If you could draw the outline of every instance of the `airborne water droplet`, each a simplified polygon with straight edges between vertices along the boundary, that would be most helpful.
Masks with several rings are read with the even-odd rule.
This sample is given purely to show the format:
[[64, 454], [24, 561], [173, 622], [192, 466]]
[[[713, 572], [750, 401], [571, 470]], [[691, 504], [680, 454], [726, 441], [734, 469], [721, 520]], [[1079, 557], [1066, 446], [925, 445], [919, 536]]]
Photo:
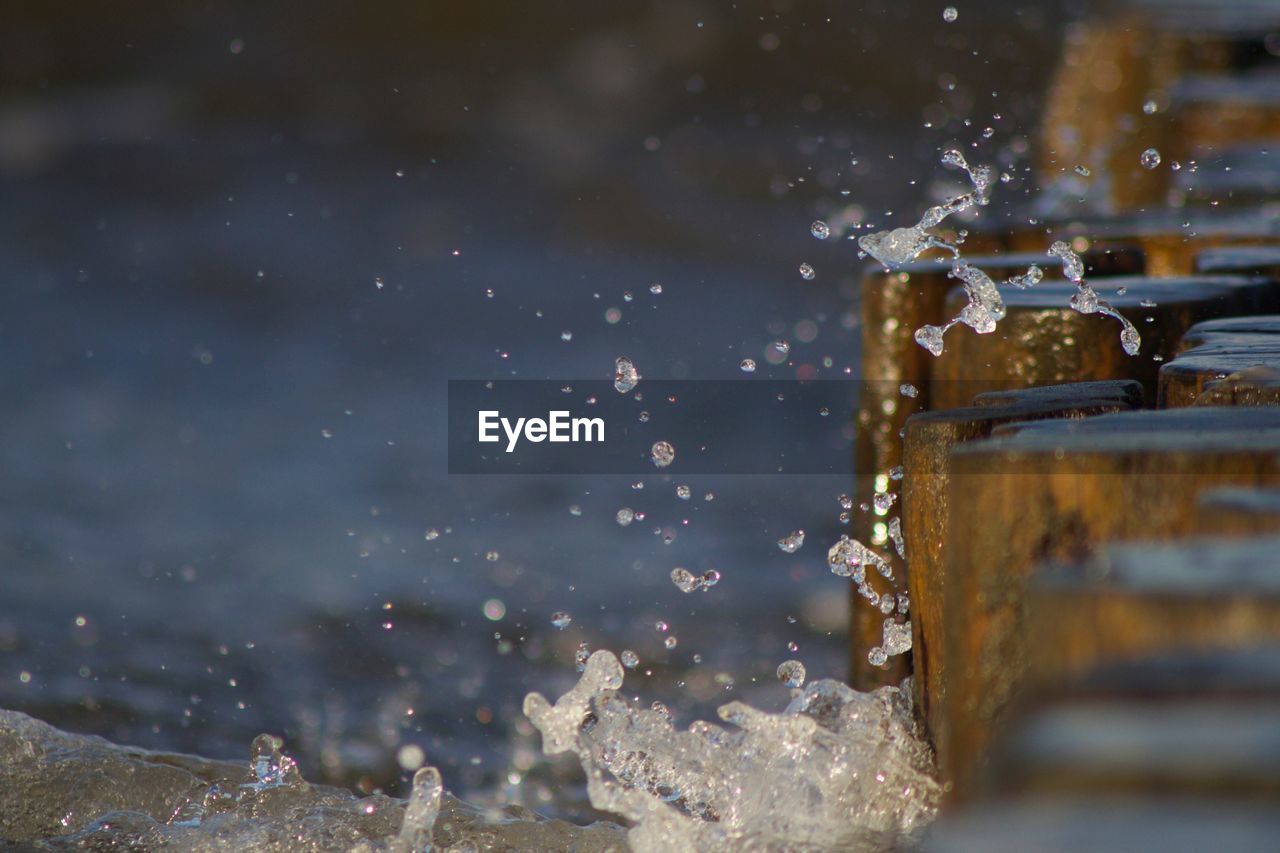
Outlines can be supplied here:
[[620, 659], [623, 666], [628, 669], [633, 669], [637, 667], [639, 663], [638, 655], [633, 651], [628, 649], [622, 651], [620, 655]]
[[806, 669], [800, 661], [794, 660], [788, 660], [780, 664], [776, 671], [777, 676], [787, 687], [798, 688], [802, 686], [806, 677]]
[[1149, 170], [1155, 169], [1161, 163], [1161, 156], [1158, 150], [1154, 148], [1148, 148], [1141, 153], [1140, 158], [1140, 163], [1143, 168]]
[[777, 545], [783, 552], [789, 554], [794, 553], [804, 545], [805, 533], [803, 530], [795, 530], [787, 536], [778, 540]]
[[551, 623], [557, 629], [562, 630], [568, 627], [572, 621], [572, 616], [568, 613], [564, 611], [558, 611], [552, 614]]
[[675, 457], [675, 449], [671, 444], [665, 441], [660, 441], [653, 444], [651, 451], [651, 459], [655, 467], [664, 468], [670, 465]]
[[670, 576], [671, 580], [680, 591], [684, 593], [690, 593], [698, 589], [703, 583], [702, 578], [694, 575], [686, 569], [680, 567], [676, 567], [671, 571]]
[[620, 394], [625, 394], [632, 390], [641, 381], [641, 377], [633, 362], [628, 358], [624, 356], [616, 358], [615, 369], [614, 387]]
[[816, 239], [823, 240], [827, 239], [830, 235], [830, 228], [827, 223], [821, 220], [815, 220], [811, 226], [811, 233]]
[[813, 267], [807, 263], [802, 263], [799, 267], [799, 272], [802, 278], [807, 281], [815, 279], [816, 273]]
[[635, 513], [631, 508], [625, 507], [618, 510], [616, 514], [616, 520], [619, 525], [624, 527], [630, 525], [635, 518]]
[[753, 373], [756, 369], [756, 362], [752, 359], [748, 358], [742, 360], [740, 364], [740, 369], [745, 373]]
[[949, 23], [955, 22], [958, 17], [958, 10], [953, 6], [948, 6], [943, 11], [942, 16], [944, 20]]

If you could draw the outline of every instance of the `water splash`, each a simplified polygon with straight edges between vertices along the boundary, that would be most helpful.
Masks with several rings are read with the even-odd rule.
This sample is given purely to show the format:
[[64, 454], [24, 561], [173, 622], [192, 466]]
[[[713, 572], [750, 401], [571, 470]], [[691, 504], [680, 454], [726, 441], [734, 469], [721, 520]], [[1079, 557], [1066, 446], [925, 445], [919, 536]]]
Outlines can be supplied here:
[[1070, 300], [1070, 306], [1079, 313], [1086, 314], [1100, 313], [1118, 320], [1122, 326], [1120, 337], [1121, 345], [1125, 353], [1131, 356], [1138, 355], [1141, 343], [1141, 338], [1135, 327], [1106, 301], [1101, 299], [1084, 278], [1085, 270], [1083, 262], [1065, 241], [1056, 241], [1049, 248], [1048, 255], [1061, 261], [1065, 277], [1076, 285], [1077, 290]]
[[[979, 334], [992, 333], [1007, 311], [998, 286], [987, 273], [963, 260], [958, 243], [951, 243], [927, 231], [952, 214], [989, 203], [993, 172], [990, 166], [971, 167], [958, 150], [945, 151], [941, 159], [944, 166], [965, 170], [973, 190], [929, 209], [917, 225], [864, 235], [858, 242], [860, 249], [891, 269], [901, 267], [929, 249], [940, 249], [952, 253], [952, 265], [949, 275], [962, 283], [968, 302], [958, 315], [940, 326], [926, 324], [914, 332], [916, 342], [936, 357], [943, 353], [945, 334], [954, 326], [964, 324]], [[1141, 338], [1135, 328], [1107, 302], [1100, 300], [1084, 279], [1084, 263], [1066, 242], [1058, 241], [1049, 246], [1048, 255], [1062, 261], [1064, 275], [1078, 286], [1070, 306], [1083, 314], [1098, 313], [1118, 319], [1122, 325], [1120, 340], [1125, 353], [1131, 356], [1138, 354]], [[1033, 264], [1023, 273], [1009, 277], [1003, 284], [1020, 289], [1032, 287], [1043, 279], [1043, 269]], [[1151, 149], [1143, 154], [1143, 167], [1154, 168], [1159, 162], [1159, 153]]]
[[719, 708], [719, 717], [734, 729], [699, 720], [678, 732], [665, 714], [635, 706], [620, 694], [625, 671], [611, 652], [593, 654], [579, 683], [553, 704], [536, 692], [525, 697], [524, 712], [543, 736], [543, 750], [549, 755], [576, 753], [586, 774], [591, 805], [633, 821], [626, 840], [635, 851], [845, 848], [887, 847], [907, 841], [935, 816], [941, 789], [931, 776], [932, 759], [913, 718], [908, 690], [888, 687], [862, 694], [834, 680], [819, 680], [800, 690], [784, 711], [773, 715], [734, 701]]
[[974, 207], [988, 205], [993, 173], [990, 166], [971, 167], [959, 151], [952, 149], [943, 153], [941, 161], [944, 166], [962, 169], [968, 175], [973, 191], [953, 198], [943, 204], [928, 208], [917, 225], [864, 235], [857, 240], [859, 248], [890, 269], [902, 266], [932, 248], [950, 251], [957, 259], [960, 255], [958, 246], [930, 233], [928, 229], [936, 227], [946, 218]]

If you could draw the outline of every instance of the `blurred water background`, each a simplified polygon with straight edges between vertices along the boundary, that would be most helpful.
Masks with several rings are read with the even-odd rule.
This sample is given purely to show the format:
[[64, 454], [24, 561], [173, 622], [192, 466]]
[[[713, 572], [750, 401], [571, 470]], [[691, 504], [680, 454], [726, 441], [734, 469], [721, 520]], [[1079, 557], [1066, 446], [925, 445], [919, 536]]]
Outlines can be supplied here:
[[[0, 42], [0, 705], [121, 742], [241, 760], [258, 732], [280, 733], [310, 779], [401, 792], [408, 777], [395, 758], [403, 745], [418, 745], [459, 796], [518, 799], [574, 816], [574, 805], [549, 801], [566, 766], [542, 765], [519, 702], [531, 688], [556, 695], [574, 681], [577, 645], [635, 650], [651, 694], [685, 722], [732, 697], [779, 708], [788, 698], [772, 673], [782, 659], [802, 659], [812, 677], [844, 674], [846, 587], [824, 564], [851, 475], [680, 477], [678, 462], [666, 476], [447, 476], [444, 398], [449, 378], [604, 379], [624, 354], [650, 379], [743, 379], [741, 359], [757, 360], [756, 379], [857, 376], [855, 247], [846, 240], [814, 241], [808, 223], [821, 217], [841, 236], [853, 225], [914, 222], [934, 187], [938, 150], [957, 140], [983, 162], [1024, 152], [1066, 12], [1059, 4], [959, 2], [956, 22], [944, 23], [942, 2], [731, 2], [727, 3], [8, 3]], [[672, 566], [723, 573], [717, 588], [687, 597], [668, 578]], [[806, 546], [786, 555], [775, 541], [803, 527]], [[614, 520], [622, 506], [646, 513], [626, 528]], [[784, 364], [770, 347], [777, 338], [792, 344]], [[550, 620], [561, 609], [574, 618], [562, 632]], [[676, 419], [661, 435], [681, 447]]]

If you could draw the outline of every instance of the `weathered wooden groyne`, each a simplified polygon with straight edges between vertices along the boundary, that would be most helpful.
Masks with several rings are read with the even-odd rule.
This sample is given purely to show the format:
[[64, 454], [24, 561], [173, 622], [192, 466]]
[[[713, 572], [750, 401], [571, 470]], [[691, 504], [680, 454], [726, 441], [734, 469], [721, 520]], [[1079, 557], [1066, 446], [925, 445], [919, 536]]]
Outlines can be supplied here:
[[855, 687], [869, 688], [912, 675], [917, 707], [950, 790], [948, 809], [925, 845], [932, 850], [1165, 850], [1230, 831], [1229, 849], [1270, 849], [1280, 835], [1274, 804], [1280, 785], [1275, 733], [1280, 730], [1280, 193], [1280, 29], [1280, 3], [1132, 2], [1121, 11], [1071, 28], [1046, 102], [1037, 165], [1050, 210], [1022, 232], [982, 235], [990, 257], [965, 257], [998, 280], [1043, 260], [1048, 243], [1061, 239], [1082, 255], [1090, 284], [1143, 335], [1136, 357], [1121, 351], [1115, 320], [1070, 309], [1074, 283], [1051, 273], [1031, 289], [1002, 288], [1007, 314], [990, 335], [956, 328], [937, 359], [914, 342], [913, 330], [955, 316], [965, 299], [945, 260], [921, 260], [890, 272], [875, 264], [862, 282], [864, 394], [858, 418], [857, 460], [863, 498], [883, 488], [884, 471], [903, 468], [901, 511], [908, 572], [881, 587], [910, 593], [914, 650], [878, 668], [866, 662], [866, 649], [877, 643], [881, 616], [855, 600], [852, 636]]

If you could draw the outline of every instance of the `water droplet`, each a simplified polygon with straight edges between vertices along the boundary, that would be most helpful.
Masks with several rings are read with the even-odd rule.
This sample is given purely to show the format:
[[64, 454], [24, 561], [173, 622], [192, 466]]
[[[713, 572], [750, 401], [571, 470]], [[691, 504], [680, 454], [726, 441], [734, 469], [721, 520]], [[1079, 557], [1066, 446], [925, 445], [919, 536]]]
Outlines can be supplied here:
[[1091, 171], [1086, 167], [1082, 165], [1077, 165], [1074, 169], [1075, 173], [1083, 177], [1088, 177], [1091, 175]]
[[945, 22], [952, 23], [956, 21], [958, 17], [958, 10], [953, 6], [947, 6], [943, 11], [942, 16]]
[[748, 358], [742, 360], [740, 364], [740, 369], [745, 373], [753, 373], [756, 369], [756, 362], [752, 359]]
[[776, 671], [777, 676], [788, 688], [798, 688], [802, 686], [806, 678], [806, 669], [800, 661], [794, 660], [788, 660], [780, 664]]
[[619, 525], [624, 527], [630, 525], [635, 518], [635, 513], [631, 508], [625, 507], [618, 510], [616, 514], [616, 520]]
[[267, 734], [261, 734], [252, 741], [250, 753], [250, 768], [254, 778], [253, 786], [259, 789], [300, 785], [303, 781], [295, 761], [290, 757], [282, 753], [282, 741], [274, 736]]
[[827, 239], [830, 235], [830, 228], [827, 223], [821, 220], [815, 220], [811, 226], [811, 233], [816, 239], [823, 240]]
[[557, 611], [551, 615], [551, 623], [557, 630], [563, 630], [569, 626], [572, 621], [572, 617], [568, 612], [562, 611]]
[[691, 497], [691, 488], [687, 485], [681, 484], [676, 487], [676, 494], [679, 499], [688, 501]]
[[653, 444], [651, 450], [651, 459], [654, 465], [659, 468], [664, 468], [669, 466], [675, 458], [675, 448], [668, 442], [664, 441], [660, 441]]
[[900, 384], [899, 392], [902, 396], [910, 398], [917, 398], [919, 395], [919, 389], [915, 386], [909, 383]]
[[852, 509], [853, 505], [853, 500], [848, 494], [841, 494], [837, 499], [841, 508], [848, 510]]
[[702, 584], [702, 579], [681, 567], [676, 567], [670, 572], [670, 577], [675, 586], [683, 593], [691, 593], [698, 589]]
[[567, 342], [571, 341], [573, 336], [572, 332], [569, 330], [564, 330], [560, 333], [560, 337], [562, 341]]
[[917, 343], [935, 356], [941, 356], [944, 346], [942, 328], [932, 325], [926, 325], [916, 330], [914, 337]]
[[877, 646], [870, 649], [867, 656], [869, 662], [874, 666], [882, 666], [886, 663], [888, 656], [883, 648]]
[[884, 514], [890, 509], [897, 498], [897, 493], [875, 493], [873, 500], [873, 504], [875, 509], [878, 514]]
[[678, 639], [674, 634], [665, 638], [663, 642], [666, 649], [674, 649], [678, 644]]
[[795, 530], [785, 537], [777, 541], [778, 547], [785, 553], [791, 554], [799, 550], [804, 545], [805, 533], [803, 530]]
[[1155, 169], [1161, 163], [1161, 156], [1158, 150], [1154, 148], [1148, 148], [1141, 153], [1140, 158], [1140, 163], [1143, 168], [1149, 170]]
[[575, 504], [569, 506], [569, 513], [576, 517], [580, 517], [582, 514], [582, 509], [580, 505]]
[[430, 528], [425, 531], [424, 538], [427, 541], [432, 541], [439, 538], [440, 534], [438, 530], [434, 528]]
[[784, 356], [788, 354], [790, 349], [790, 343], [784, 340], [778, 340], [773, 343], [772, 346], [774, 350]]
[[590, 655], [590, 651], [587, 642], [582, 641], [575, 652], [575, 664], [577, 671], [581, 672], [585, 671]]
[[1153, 99], [1148, 99], [1143, 104], [1142, 109], [1145, 115], [1154, 115], [1158, 110], [1158, 103]]
[[498, 551], [494, 550], [489, 550], [485, 556], [487, 561], [491, 562], [495, 562], [500, 559], [500, 555]]
[[632, 361], [624, 356], [616, 358], [614, 385], [615, 389], [621, 394], [625, 394], [632, 390], [641, 381], [641, 376]]
[[669, 625], [664, 621], [660, 620], [655, 623], [655, 629], [659, 632], [665, 632], [669, 629]]
[[384, 288], [384, 279], [380, 276], [375, 276], [374, 282], [376, 289], [380, 290]]
[[722, 575], [718, 570], [711, 569], [705, 572], [702, 576], [702, 583], [705, 588], [709, 588], [714, 586], [720, 582]]
[[[882, 644], [883, 650], [887, 656], [897, 655], [904, 653], [912, 648], [912, 640], [911, 623], [907, 622], [900, 624], [891, 619], [886, 619], [883, 625], [883, 637]], [[892, 596], [885, 595], [885, 599], [892, 599]]]
[[658, 295], [663, 294], [663, 285], [660, 283], [654, 283], [649, 287], [651, 294]]
[[813, 267], [807, 263], [802, 263], [799, 267], [799, 272], [802, 278], [807, 281], [815, 279], [816, 273]]

